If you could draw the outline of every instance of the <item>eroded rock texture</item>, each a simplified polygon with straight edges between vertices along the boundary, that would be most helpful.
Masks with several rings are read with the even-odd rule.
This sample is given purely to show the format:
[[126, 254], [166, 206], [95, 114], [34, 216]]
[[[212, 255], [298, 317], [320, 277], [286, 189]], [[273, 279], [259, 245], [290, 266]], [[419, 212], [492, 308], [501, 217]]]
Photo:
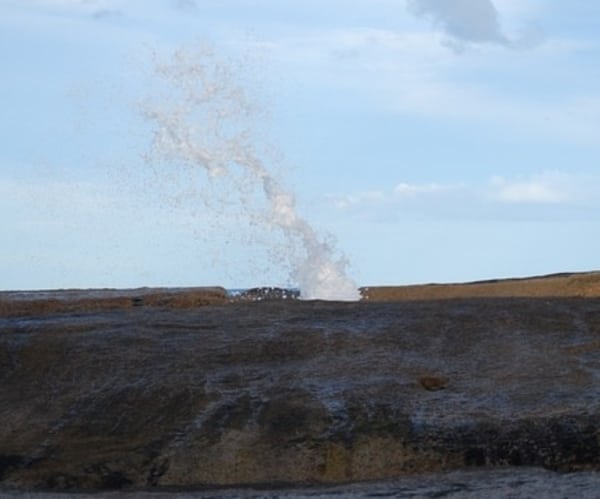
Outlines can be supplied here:
[[0, 322], [0, 486], [60, 489], [110, 489], [126, 487], [185, 487], [261, 483], [324, 483], [396, 477], [406, 473], [491, 465], [535, 465], [564, 470], [600, 468], [600, 300], [579, 298], [483, 298], [433, 301], [335, 303], [288, 300], [233, 303], [187, 308], [141, 306], [107, 310], [76, 310], [5, 317]]

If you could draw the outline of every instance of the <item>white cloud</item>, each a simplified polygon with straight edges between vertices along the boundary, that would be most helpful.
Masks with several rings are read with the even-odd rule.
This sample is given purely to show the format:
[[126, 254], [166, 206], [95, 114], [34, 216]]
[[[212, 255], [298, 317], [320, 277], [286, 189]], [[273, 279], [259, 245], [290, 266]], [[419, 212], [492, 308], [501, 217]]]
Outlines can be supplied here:
[[421, 195], [438, 194], [459, 188], [459, 186], [434, 183], [418, 184], [411, 184], [402, 182], [396, 185], [394, 189], [394, 194], [401, 196], [409, 196], [413, 197]]
[[331, 195], [327, 198], [334, 203], [336, 208], [341, 209], [359, 208], [368, 206], [375, 207], [385, 205], [391, 205], [398, 202], [416, 200], [427, 198], [431, 199], [458, 191], [463, 187], [462, 184], [452, 184], [431, 183], [415, 184], [400, 182], [392, 190], [370, 190], [354, 193], [342, 195]]
[[369, 206], [376, 207], [376, 206], [389, 205], [405, 201], [416, 201], [422, 199], [430, 199], [439, 198], [454, 192], [458, 192], [463, 188], [463, 184], [450, 184], [432, 183], [414, 184], [403, 182], [396, 185], [392, 190], [370, 190], [344, 195], [331, 195], [327, 198], [339, 209], [357, 208]]
[[386, 201], [387, 196], [385, 192], [376, 190], [368, 191], [345, 195], [335, 195], [329, 196], [336, 208], [343, 209], [349, 208], [355, 206], [363, 206], [367, 204], [376, 205]]
[[513, 179], [506, 179], [500, 176], [495, 176], [491, 180], [492, 199], [501, 203], [518, 204], [564, 204], [573, 201], [573, 197], [576, 187], [572, 185], [573, 181], [568, 175], [556, 172], [549, 172], [540, 174], [525, 178]]
[[[291, 88], [299, 81], [316, 86], [319, 91], [327, 87], [356, 92], [355, 104], [400, 114], [488, 125], [501, 130], [519, 131], [530, 136], [576, 144], [596, 144], [600, 131], [600, 95], [591, 87], [585, 87], [592, 77], [587, 69], [577, 67], [577, 52], [598, 50], [595, 45], [566, 39], [551, 39], [534, 53], [516, 55], [497, 45], [480, 46], [463, 57], [456, 57], [441, 45], [441, 35], [415, 31], [397, 32], [390, 30], [370, 28], [347, 28], [332, 30], [312, 30], [257, 43], [255, 52], [266, 53], [281, 67], [280, 73], [289, 75]], [[554, 74], [556, 68], [566, 64], [576, 64], [572, 72]]]
[[600, 208], [597, 193], [600, 188], [600, 176], [553, 171], [549, 171], [513, 178], [495, 176], [482, 183], [410, 183], [402, 182], [387, 190], [368, 191], [328, 197], [339, 210], [351, 210], [356, 213], [369, 213], [376, 216], [393, 212], [400, 213], [415, 212], [443, 218], [464, 218], [523, 219], [561, 217], [565, 219], [590, 218]]

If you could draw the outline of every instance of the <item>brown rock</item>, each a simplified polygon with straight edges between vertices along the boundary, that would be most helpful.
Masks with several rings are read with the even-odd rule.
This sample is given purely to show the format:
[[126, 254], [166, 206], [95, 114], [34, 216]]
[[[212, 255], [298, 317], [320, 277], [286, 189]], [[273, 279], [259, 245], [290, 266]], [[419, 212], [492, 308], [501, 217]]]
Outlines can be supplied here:
[[448, 385], [449, 381], [447, 378], [435, 376], [424, 376], [419, 378], [419, 382], [422, 387], [429, 391], [435, 391], [445, 389]]
[[68, 290], [46, 291], [0, 291], [0, 317], [32, 316], [59, 313], [97, 312], [102, 311], [124, 309], [141, 306], [179, 308], [189, 308], [201, 306], [224, 304], [228, 301], [226, 289], [218, 287], [204, 287], [200, 288], [147, 288], [116, 290]]
[[588, 273], [555, 274], [546, 276], [514, 279], [507, 279], [483, 281], [468, 283], [411, 285], [405, 286], [373, 286], [361, 288], [361, 294], [364, 300], [375, 301], [394, 301], [448, 299], [491, 297], [503, 297], [507, 298], [524, 297], [600, 297], [600, 272], [586, 272]]

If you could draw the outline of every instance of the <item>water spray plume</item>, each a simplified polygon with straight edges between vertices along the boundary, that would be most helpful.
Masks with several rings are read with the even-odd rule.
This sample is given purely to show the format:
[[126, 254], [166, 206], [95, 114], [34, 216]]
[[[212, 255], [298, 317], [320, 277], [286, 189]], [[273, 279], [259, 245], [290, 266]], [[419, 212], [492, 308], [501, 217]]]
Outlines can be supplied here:
[[[255, 142], [252, 118], [257, 107], [248, 97], [243, 85], [238, 82], [235, 65], [220, 59], [211, 47], [203, 47], [195, 51], [181, 50], [175, 52], [166, 63], [157, 64], [156, 73], [167, 86], [168, 98], [162, 105], [145, 105], [144, 115], [154, 126], [150, 161], [160, 159], [194, 169], [203, 169], [209, 178], [223, 178], [234, 185], [255, 184], [267, 204], [263, 215], [257, 215], [257, 210], [240, 190], [236, 194], [246, 213], [261, 224], [279, 231], [289, 249], [284, 253], [290, 281], [300, 289], [302, 299], [357, 300], [361, 297], [357, 285], [346, 274], [347, 262], [345, 258], [337, 256], [334, 244], [320, 236], [309, 223], [298, 214], [294, 197], [270, 172], [257, 150]], [[233, 178], [238, 174], [244, 181], [236, 184]]]

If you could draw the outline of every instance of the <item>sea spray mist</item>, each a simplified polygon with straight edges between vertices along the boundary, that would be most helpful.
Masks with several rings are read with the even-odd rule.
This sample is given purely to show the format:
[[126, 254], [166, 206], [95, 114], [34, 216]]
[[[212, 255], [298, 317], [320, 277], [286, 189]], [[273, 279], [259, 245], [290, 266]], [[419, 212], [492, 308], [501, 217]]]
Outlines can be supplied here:
[[[229, 187], [226, 191], [240, 207], [245, 216], [256, 226], [276, 231], [283, 240], [277, 251], [271, 253], [272, 263], [287, 269], [290, 285], [299, 288], [302, 299], [357, 300], [361, 297], [356, 284], [347, 274], [347, 259], [336, 250], [331, 237], [321, 235], [298, 213], [293, 195], [272, 172], [269, 162], [262, 157], [256, 144], [254, 129], [256, 125], [255, 111], [256, 107], [237, 76], [235, 64], [219, 56], [212, 46], [203, 45], [194, 49], [181, 49], [156, 64], [156, 75], [167, 90], [168, 101], [146, 102], [143, 109], [144, 116], [152, 125], [152, 145], [147, 158], [150, 162], [159, 161], [166, 162], [169, 168], [186, 168], [201, 171], [208, 182], [218, 181]], [[210, 199], [203, 199], [205, 205], [210, 206]]]

